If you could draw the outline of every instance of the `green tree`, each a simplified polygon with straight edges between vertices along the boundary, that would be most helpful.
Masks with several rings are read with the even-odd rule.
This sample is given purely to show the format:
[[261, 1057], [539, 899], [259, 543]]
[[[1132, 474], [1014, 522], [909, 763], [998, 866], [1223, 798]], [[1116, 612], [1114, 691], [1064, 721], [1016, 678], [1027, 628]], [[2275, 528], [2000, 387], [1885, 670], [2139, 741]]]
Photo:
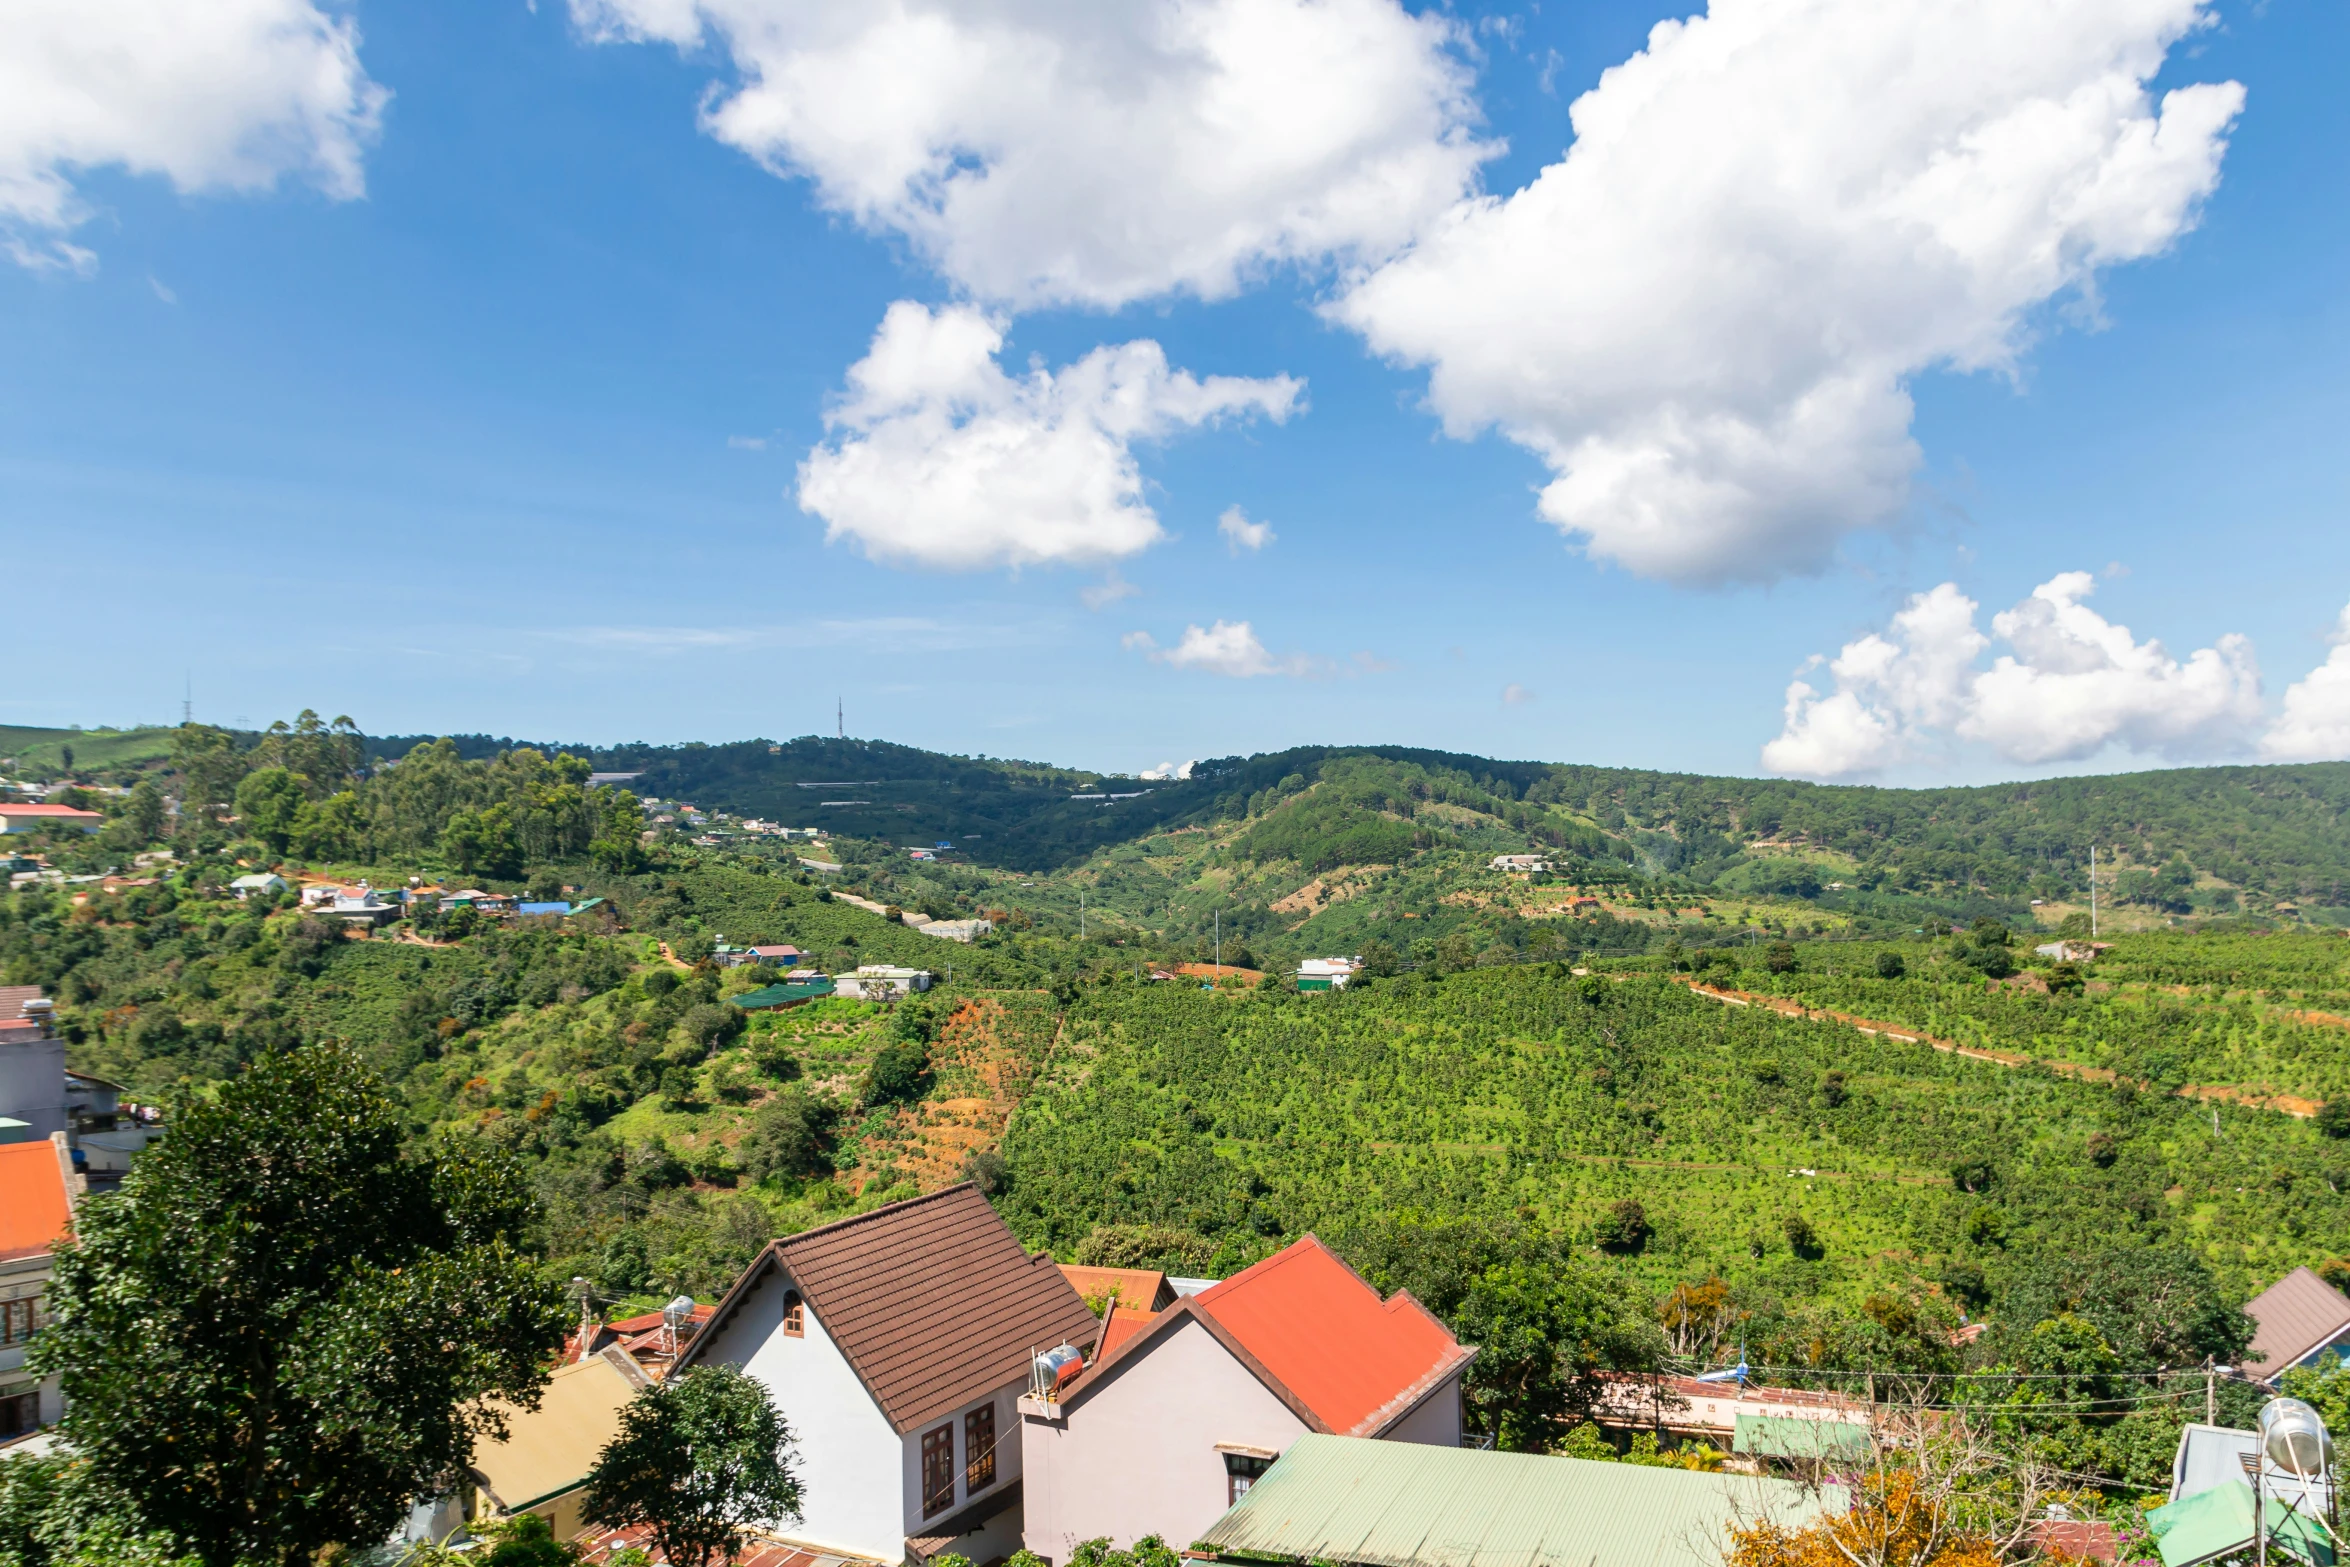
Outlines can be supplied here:
[[1902, 953], [1888, 948], [1878, 952], [1875, 961], [1875, 971], [1879, 978], [1890, 980], [1902, 979], [1906, 973], [1906, 963]]
[[520, 1170], [488, 1155], [404, 1152], [402, 1116], [378, 1079], [340, 1048], [313, 1046], [264, 1057], [210, 1101], [194, 1100], [113, 1195], [90, 1198], [77, 1218], [77, 1240], [60, 1248], [49, 1302], [53, 1321], [34, 1348], [38, 1368], [62, 1372], [68, 1407], [63, 1433], [142, 1529], [170, 1533], [208, 1567], [307, 1564], [327, 1545], [381, 1540], [409, 1505], [467, 1462], [475, 1436], [504, 1429], [489, 1399], [533, 1406], [569, 1317], [559, 1289], [538, 1281], [518, 1245], [532, 1205]]
[[1590, 1415], [1602, 1389], [1600, 1371], [1653, 1372], [1661, 1365], [1665, 1347], [1661, 1330], [1609, 1280], [1587, 1268], [1520, 1260], [1492, 1266], [1472, 1284], [1451, 1319], [1461, 1341], [1481, 1346], [1464, 1386], [1472, 1424], [1494, 1436], [1498, 1446], [1516, 1451], [1545, 1451]]
[[876, 1054], [868, 1070], [864, 1096], [868, 1103], [880, 1104], [912, 1101], [919, 1098], [928, 1085], [930, 1066], [927, 1049], [916, 1041], [902, 1041], [885, 1046]]
[[772, 1174], [796, 1179], [816, 1176], [830, 1171], [829, 1135], [834, 1113], [830, 1103], [816, 1100], [797, 1088], [788, 1088], [771, 1096], [756, 1112], [741, 1145], [743, 1168], [756, 1180]]
[[179, 826], [182, 834], [196, 834], [216, 825], [220, 811], [230, 805], [249, 762], [237, 748], [234, 736], [214, 726], [189, 723], [179, 726], [173, 734], [172, 767], [178, 778], [182, 804]]
[[737, 1551], [749, 1525], [796, 1520], [803, 1496], [790, 1454], [795, 1439], [761, 1383], [732, 1366], [704, 1365], [673, 1381], [645, 1387], [622, 1412], [620, 1431], [600, 1454], [588, 1480], [585, 1510], [588, 1520], [604, 1528], [646, 1527], [666, 1559], [680, 1567], [699, 1567]]
[[236, 788], [235, 805], [241, 827], [276, 853], [285, 853], [292, 843], [296, 822], [307, 799], [303, 780], [283, 767], [266, 767], [248, 774]]

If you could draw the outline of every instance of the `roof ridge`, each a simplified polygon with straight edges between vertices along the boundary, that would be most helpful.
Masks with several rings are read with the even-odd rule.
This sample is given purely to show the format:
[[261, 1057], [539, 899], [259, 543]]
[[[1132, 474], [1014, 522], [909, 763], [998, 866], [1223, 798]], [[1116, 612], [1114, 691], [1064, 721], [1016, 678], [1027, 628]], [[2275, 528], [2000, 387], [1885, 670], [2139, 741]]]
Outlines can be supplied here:
[[775, 1238], [768, 1244], [777, 1249], [792, 1247], [814, 1238], [831, 1234], [864, 1223], [934, 1201], [964, 1190], [977, 1190], [973, 1182], [965, 1181], [932, 1192], [886, 1204], [861, 1214], [856, 1214], [787, 1236]]

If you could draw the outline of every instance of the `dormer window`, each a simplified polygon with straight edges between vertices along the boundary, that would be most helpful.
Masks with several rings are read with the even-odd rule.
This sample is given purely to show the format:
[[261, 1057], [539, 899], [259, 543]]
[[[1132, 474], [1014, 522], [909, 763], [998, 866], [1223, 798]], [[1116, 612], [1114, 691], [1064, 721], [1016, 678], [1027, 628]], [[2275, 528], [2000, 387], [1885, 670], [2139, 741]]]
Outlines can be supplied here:
[[788, 1337], [804, 1337], [804, 1302], [797, 1290], [785, 1294], [782, 1322], [782, 1330]]

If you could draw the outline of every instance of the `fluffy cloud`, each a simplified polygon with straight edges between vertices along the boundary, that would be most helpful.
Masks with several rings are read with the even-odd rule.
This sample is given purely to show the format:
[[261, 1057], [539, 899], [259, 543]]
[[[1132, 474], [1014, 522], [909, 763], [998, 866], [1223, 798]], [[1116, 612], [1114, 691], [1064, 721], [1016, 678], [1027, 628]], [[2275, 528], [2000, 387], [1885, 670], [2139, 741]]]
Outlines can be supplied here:
[[2234, 83], [2181, 86], [2153, 104], [2145, 87], [2173, 43], [2208, 20], [2197, 0], [1715, 0], [1706, 16], [1658, 24], [1642, 50], [1573, 104], [1574, 145], [1515, 195], [1466, 201], [1411, 252], [1369, 274], [1331, 307], [1383, 354], [1430, 368], [1430, 403], [1456, 437], [1496, 427], [1552, 467], [1539, 511], [1594, 556], [1652, 577], [1695, 583], [1758, 580], [1822, 567], [1845, 534], [1895, 517], [1917, 462], [1906, 381], [1927, 368], [2009, 369], [2029, 344], [2037, 307], [2068, 291], [2091, 296], [2098, 269], [2159, 253], [2191, 225], [2218, 172], [2244, 92]]
[[1231, 553], [1237, 554], [1243, 549], [1253, 552], [1260, 551], [1276, 539], [1276, 535], [1269, 523], [1250, 521], [1240, 507], [1236, 505], [1227, 508], [1219, 517], [1218, 531], [1226, 540]]
[[386, 94], [362, 69], [356, 25], [305, 0], [14, 0], [0, 8], [0, 242], [19, 264], [88, 266], [93, 258], [68, 238], [88, 214], [72, 183], [77, 170], [111, 165], [166, 178], [182, 192], [263, 190], [288, 174], [304, 175], [333, 198], [355, 198], [363, 189], [362, 152], [376, 135]]
[[1199, 378], [1169, 368], [1159, 344], [1146, 340], [1100, 348], [1055, 372], [1038, 365], [1016, 378], [998, 366], [1002, 324], [970, 306], [933, 310], [903, 300], [890, 306], [866, 356], [848, 371], [848, 392], [827, 416], [832, 437], [809, 453], [798, 470], [798, 504], [827, 523], [827, 539], [852, 538], [876, 560], [956, 570], [1049, 563], [1102, 564], [1136, 553], [1163, 536], [1156, 515], [1145, 501], [1133, 445], [1228, 417], [1287, 418], [1304, 391], [1294, 379]]
[[2078, 761], [2111, 745], [2179, 761], [2240, 752], [2255, 733], [2262, 714], [2260, 678], [2249, 641], [2232, 633], [2181, 661], [2086, 606], [2095, 581], [2086, 571], [2059, 574], [1992, 621], [1992, 630], [2011, 648], [1983, 671], [1976, 662], [1992, 643], [1975, 627], [1977, 605], [1950, 583], [1911, 598], [1883, 636], [1873, 632], [1847, 644], [1828, 666], [1834, 689], [1824, 692], [1800, 677], [1788, 688], [1783, 731], [1763, 749], [1763, 765], [1774, 773], [1833, 778], [1932, 756], [1954, 740], [1980, 742], [2011, 763]]
[[2280, 716], [2262, 739], [2262, 755], [2275, 761], [2306, 761], [2350, 758], [2350, 606], [2346, 606], [2340, 617], [2333, 650], [2326, 661], [2286, 691]]
[[1455, 24], [1389, 0], [668, 0], [571, 0], [574, 20], [593, 37], [670, 43], [684, 51], [712, 40], [730, 56], [737, 79], [705, 100], [704, 129], [779, 173], [808, 177], [822, 203], [871, 229], [901, 235], [965, 292], [1000, 303], [1113, 305], [1181, 289], [1212, 298], [1234, 293], [1252, 270], [1291, 259], [1379, 259], [1460, 197], [1493, 147], [1473, 137], [1469, 73], [1454, 53]]
[[1122, 639], [1125, 647], [1142, 652], [1154, 662], [1234, 678], [1252, 678], [1277, 674], [1302, 675], [1309, 672], [1311, 662], [1300, 654], [1278, 660], [1265, 648], [1248, 621], [1230, 622], [1219, 620], [1207, 629], [1191, 623], [1174, 648], [1161, 648], [1147, 632], [1135, 631]]

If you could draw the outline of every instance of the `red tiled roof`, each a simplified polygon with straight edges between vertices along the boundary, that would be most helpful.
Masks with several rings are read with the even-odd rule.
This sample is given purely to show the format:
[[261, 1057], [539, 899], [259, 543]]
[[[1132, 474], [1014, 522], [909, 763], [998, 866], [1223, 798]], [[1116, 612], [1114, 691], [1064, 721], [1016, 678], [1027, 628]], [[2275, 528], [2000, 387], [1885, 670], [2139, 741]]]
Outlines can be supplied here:
[[1122, 1303], [1148, 1312], [1155, 1311], [1173, 1303], [1174, 1293], [1163, 1272], [1155, 1270], [1061, 1264], [1060, 1270], [1078, 1292], [1090, 1302], [1114, 1295]]
[[1386, 1300], [1317, 1238], [1309, 1236], [1193, 1298], [1197, 1306], [1215, 1318], [1253, 1357], [1336, 1434], [1362, 1434], [1375, 1429], [1466, 1362], [1475, 1352], [1460, 1345], [1448, 1329], [1404, 1290]]
[[71, 1205], [55, 1145], [45, 1139], [34, 1142], [0, 1145], [0, 1258], [29, 1256], [48, 1251], [70, 1231]]
[[1106, 1356], [1148, 1328], [1155, 1319], [1155, 1313], [1119, 1304], [1112, 1307], [1112, 1312], [1104, 1325], [1097, 1356]]
[[102, 820], [102, 813], [59, 805], [43, 804], [14, 804], [0, 803], [0, 816], [26, 816], [53, 819], [84, 819], [93, 821]]

